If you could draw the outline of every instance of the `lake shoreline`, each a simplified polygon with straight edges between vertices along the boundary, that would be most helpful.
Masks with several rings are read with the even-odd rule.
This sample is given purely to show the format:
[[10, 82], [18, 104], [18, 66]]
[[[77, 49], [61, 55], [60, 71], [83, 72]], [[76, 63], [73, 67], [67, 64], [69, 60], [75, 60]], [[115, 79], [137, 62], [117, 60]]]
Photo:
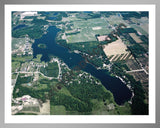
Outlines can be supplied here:
[[[54, 26], [48, 26], [50, 27], [46, 30], [49, 31], [39, 39], [36, 39], [34, 44], [32, 45], [33, 51], [33, 55], [35, 56], [38, 54], [42, 54], [41, 62], [42, 61], [49, 61], [49, 55], [51, 54], [58, 57], [59, 58], [70, 68], [73, 69], [73, 67], [77, 66], [81, 63], [79, 62], [84, 62], [85, 67], [80, 67], [80, 70], [82, 70], [90, 74], [100, 80], [104, 87], [112, 93], [114, 97], [116, 103], [120, 105], [124, 103], [129, 100], [130, 100], [132, 94], [131, 93], [131, 92], [121, 80], [117, 78], [115, 78], [106, 73], [107, 70], [101, 70], [100, 68], [98, 71], [96, 67], [89, 63], [86, 63], [83, 56], [78, 53], [72, 52], [67, 48], [58, 44], [57, 43], [55, 39], [56, 39], [57, 33], [61, 30]], [[38, 44], [44, 43], [44, 41], [47, 48], [48, 49], [44, 49], [38, 48]]]

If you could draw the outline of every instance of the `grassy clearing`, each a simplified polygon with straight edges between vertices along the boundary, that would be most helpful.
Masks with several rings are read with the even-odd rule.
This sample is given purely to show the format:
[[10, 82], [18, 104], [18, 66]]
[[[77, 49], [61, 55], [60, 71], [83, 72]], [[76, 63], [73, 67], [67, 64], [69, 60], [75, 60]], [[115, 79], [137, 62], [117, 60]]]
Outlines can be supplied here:
[[43, 90], [48, 88], [47, 84], [38, 84], [37, 86], [36, 84], [36, 89], [39, 90]]
[[126, 102], [124, 105], [125, 106], [117, 106], [118, 112], [120, 115], [131, 115], [131, 109], [130, 104]]
[[92, 114], [97, 115], [105, 115], [109, 113], [106, 111], [107, 109], [103, 102], [104, 101], [99, 101], [96, 99], [91, 100], [92, 104], [93, 102], [93, 107]]
[[59, 92], [60, 93], [62, 93], [66, 95], [71, 96], [71, 93], [66, 89], [68, 88], [64, 87], [60, 89]]
[[[92, 102], [94, 106], [92, 112], [93, 115], [117, 115], [118, 113], [117, 109], [113, 108], [115, 109], [109, 109], [108, 106], [110, 102], [107, 100], [105, 102], [103, 101], [98, 101], [97, 99], [94, 99], [90, 101]], [[115, 104], [114, 106], [116, 106]]]
[[[40, 54], [39, 54], [36, 56], [37, 57], [32, 60], [35, 62], [39, 62], [40, 64], [42, 55]], [[42, 63], [43, 63], [43, 62], [42, 61]]]
[[20, 67], [20, 62], [12, 62], [12, 72], [16, 72], [16, 69], [18, 71]]
[[19, 48], [19, 44], [22, 45], [26, 44], [25, 43], [26, 38], [25, 40], [25, 38], [12, 38], [12, 50], [18, 49]]
[[34, 57], [32, 56], [12, 56], [12, 63], [15, 62], [25, 62], [30, 60]]
[[53, 115], [66, 115], [66, 110], [64, 106], [62, 105], [50, 105], [50, 114]]
[[48, 63], [48, 66], [44, 67], [46, 68], [42, 67], [41, 66], [40, 70], [45, 76], [52, 77], [57, 77], [59, 72], [59, 68], [57, 62], [52, 62], [54, 63]]

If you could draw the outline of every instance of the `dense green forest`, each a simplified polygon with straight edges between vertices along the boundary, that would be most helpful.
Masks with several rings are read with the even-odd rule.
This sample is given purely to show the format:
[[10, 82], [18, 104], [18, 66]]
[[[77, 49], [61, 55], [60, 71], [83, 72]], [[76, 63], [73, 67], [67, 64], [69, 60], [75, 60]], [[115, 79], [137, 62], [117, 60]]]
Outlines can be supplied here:
[[28, 34], [29, 38], [34, 39], [40, 38], [43, 33], [43, 32], [42, 28], [44, 28], [38, 25], [36, 25], [34, 26], [25, 28], [14, 30], [16, 31], [12, 31], [12, 37], [18, 38], [25, 37], [26, 34], [27, 36]]
[[144, 49], [145, 48], [141, 46], [141, 45], [137, 43], [132, 46], [128, 47], [128, 48], [135, 57], [137, 58], [141, 56], [145, 53], [146, 53], [148, 52]]
[[48, 23], [48, 22], [44, 20], [35, 18], [31, 21], [31, 26], [23, 28], [15, 29], [17, 30], [12, 31], [12, 37], [18, 38], [25, 37], [27, 35], [30, 37], [28, 38], [35, 39], [40, 38], [44, 32], [43, 29], [43, 25], [49, 24]]

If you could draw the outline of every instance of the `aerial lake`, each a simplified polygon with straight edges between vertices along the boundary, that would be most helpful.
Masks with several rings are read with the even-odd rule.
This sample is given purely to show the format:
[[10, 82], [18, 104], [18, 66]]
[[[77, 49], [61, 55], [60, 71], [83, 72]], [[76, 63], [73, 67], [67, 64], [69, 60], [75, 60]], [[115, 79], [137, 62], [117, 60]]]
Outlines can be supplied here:
[[[61, 59], [67, 64], [69, 68], [73, 69], [74, 67], [78, 65], [82, 62], [84, 63], [85, 67], [80, 67], [81, 69], [82, 70], [89, 73], [101, 81], [101, 82], [106, 88], [112, 92], [116, 103], [120, 105], [121, 104], [122, 104], [126, 101], [130, 100], [132, 94], [131, 92], [123, 82], [119, 79], [115, 77], [110, 76], [107, 72], [106, 70], [97, 70], [94, 66], [90, 64], [85, 62], [85, 58], [84, 58], [79, 54], [71, 52], [66, 48], [61, 46], [56, 43], [55, 39], [57, 34], [60, 30], [54, 26], [50, 26], [48, 29], [48, 30], [47, 34], [43, 35], [40, 39], [35, 39], [35, 43], [32, 45], [33, 51], [33, 55], [35, 58], [37, 54], [42, 54], [42, 56], [41, 61], [45, 61], [46, 62], [50, 60], [48, 55], [52, 55], [56, 56]], [[47, 46], [46, 49], [43, 49], [37, 46], [40, 44], [44, 44]]]

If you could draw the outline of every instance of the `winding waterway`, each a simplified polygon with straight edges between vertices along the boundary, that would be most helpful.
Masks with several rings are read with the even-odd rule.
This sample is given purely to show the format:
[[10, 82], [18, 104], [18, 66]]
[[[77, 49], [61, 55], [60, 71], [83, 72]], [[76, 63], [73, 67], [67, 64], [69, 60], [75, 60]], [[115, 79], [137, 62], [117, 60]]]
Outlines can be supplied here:
[[[89, 73], [94, 76], [101, 81], [101, 82], [106, 88], [112, 92], [116, 103], [120, 105], [121, 104], [122, 104], [126, 101], [127, 101], [131, 98], [132, 94], [131, 92], [124, 83], [121, 82], [121, 80], [115, 77], [110, 76], [107, 72], [106, 70], [97, 70], [94, 66], [90, 64], [85, 62], [85, 58], [84, 58], [79, 54], [71, 52], [66, 48], [61, 46], [56, 43], [55, 39], [57, 34], [60, 30], [54, 26], [50, 26], [48, 29], [48, 30], [47, 34], [43, 35], [40, 39], [35, 39], [35, 43], [32, 45], [33, 51], [33, 55], [35, 58], [37, 54], [42, 54], [41, 62], [42, 61], [49, 61], [49, 55], [53, 55], [56, 56], [61, 59], [67, 64], [69, 68], [73, 69], [75, 66], [79, 65], [82, 61], [85, 66], [86, 67], [80, 67], [81, 69], [82, 70]], [[47, 48], [46, 49], [42, 49], [38, 47], [38, 43], [39, 44], [42, 43], [46, 44]]]

